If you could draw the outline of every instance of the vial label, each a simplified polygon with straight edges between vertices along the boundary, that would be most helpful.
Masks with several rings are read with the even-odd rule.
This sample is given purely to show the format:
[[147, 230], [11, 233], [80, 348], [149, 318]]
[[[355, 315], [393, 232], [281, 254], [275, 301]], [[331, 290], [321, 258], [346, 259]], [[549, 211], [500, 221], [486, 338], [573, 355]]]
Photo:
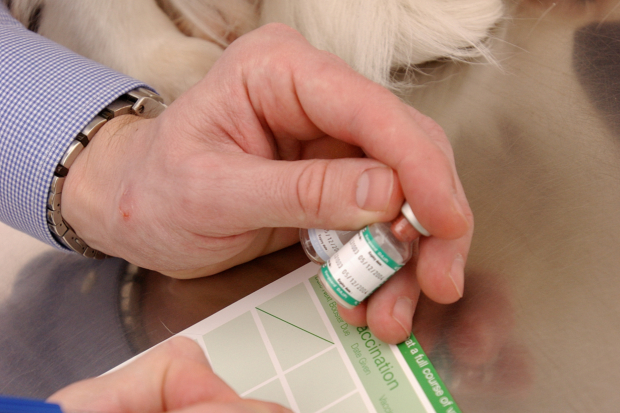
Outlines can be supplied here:
[[392, 275], [402, 267], [383, 251], [370, 232], [369, 228], [367, 227], [356, 235], [324, 264], [321, 269], [322, 275], [327, 283], [341, 299], [352, 306], [356, 306], [368, 296]]
[[343, 231], [318, 229], [308, 229], [308, 237], [314, 249], [319, 257], [325, 262], [340, 249], [344, 246], [337, 233]]

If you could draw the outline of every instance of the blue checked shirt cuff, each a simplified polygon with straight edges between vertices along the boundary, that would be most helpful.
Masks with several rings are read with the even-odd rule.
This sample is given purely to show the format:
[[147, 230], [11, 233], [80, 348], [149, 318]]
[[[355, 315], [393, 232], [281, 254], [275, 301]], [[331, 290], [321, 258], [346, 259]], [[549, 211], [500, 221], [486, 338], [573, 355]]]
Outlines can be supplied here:
[[47, 226], [46, 213], [46, 202], [55, 167], [77, 134], [107, 105], [126, 92], [139, 87], [147, 87], [144, 83], [119, 73], [83, 57], [28, 30], [10, 16], [6, 8], [0, 2], [0, 220], [11, 226], [53, 246], [64, 249], [52, 236]]

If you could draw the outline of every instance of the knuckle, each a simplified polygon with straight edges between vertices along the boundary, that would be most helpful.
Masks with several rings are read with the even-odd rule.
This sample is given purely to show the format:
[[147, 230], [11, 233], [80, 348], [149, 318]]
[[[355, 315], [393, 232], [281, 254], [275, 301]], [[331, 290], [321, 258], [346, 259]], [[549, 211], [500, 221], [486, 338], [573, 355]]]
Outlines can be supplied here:
[[325, 160], [315, 160], [310, 162], [301, 172], [298, 176], [296, 182], [296, 190], [299, 209], [303, 215], [303, 219], [310, 220], [319, 218], [322, 214], [326, 177], [328, 172], [329, 162]]
[[412, 108], [411, 107], [410, 112], [416, 121], [422, 128], [429, 138], [444, 150], [448, 155], [452, 155], [452, 148], [448, 138], [443, 127], [431, 118]]
[[447, 136], [442, 126], [437, 123], [429, 118], [429, 122], [426, 124], [425, 129], [429, 137], [433, 141], [443, 149], [447, 152], [451, 153], [452, 151], [451, 145]]
[[300, 33], [291, 27], [285, 24], [276, 22], [272, 22], [262, 26], [257, 30], [267, 33], [277, 35], [297, 35], [301, 37]]
[[473, 234], [473, 230], [474, 224], [475, 223], [473, 211], [467, 205], [467, 208], [463, 208], [464, 214], [464, 215], [466, 219], [470, 225], [470, 229], [469, 232]]
[[296, 44], [300, 41], [306, 42], [305, 38], [296, 30], [289, 26], [282, 23], [269, 23], [262, 26], [254, 31], [255, 35], [253, 36], [247, 37], [243, 40], [255, 44], [265, 44], [265, 42], [270, 45], [270, 49], [279, 50], [282, 45], [287, 45]]
[[372, 84], [352, 69], [350, 65], [341, 57], [331, 52], [317, 49], [316, 54], [317, 58], [315, 63], [316, 67], [314, 70], [322, 70], [323, 72], [332, 71], [336, 68], [340, 70], [344, 70], [348, 73], [350, 73], [368, 84]]

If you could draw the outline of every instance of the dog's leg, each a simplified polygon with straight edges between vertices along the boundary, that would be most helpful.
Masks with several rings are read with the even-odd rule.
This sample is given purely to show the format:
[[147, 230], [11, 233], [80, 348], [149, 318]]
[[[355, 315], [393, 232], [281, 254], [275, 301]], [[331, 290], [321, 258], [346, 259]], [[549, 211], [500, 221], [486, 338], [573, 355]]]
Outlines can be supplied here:
[[443, 57], [457, 59], [466, 59], [490, 54], [484, 41], [491, 35], [491, 30], [503, 15], [503, 4], [501, 0], [281, 0], [263, 0], [261, 23], [275, 21], [284, 23], [296, 28], [315, 46], [340, 56], [355, 69], [372, 80], [389, 87], [395, 87], [391, 74], [394, 69], [407, 68], [420, 63]]
[[[214, 43], [183, 35], [157, 5], [155, 0], [116, 0], [94, 1], [54, 0], [42, 2], [38, 29], [39, 33], [83, 55], [152, 85], [169, 103], [202, 78], [222, 53], [222, 48]], [[13, 0], [13, 7], [19, 2], [33, 0]]]
[[158, 4], [173, 21], [182, 32], [189, 36], [197, 37], [217, 43], [223, 47], [227, 46], [238, 37], [258, 27], [260, 0], [157, 0]]

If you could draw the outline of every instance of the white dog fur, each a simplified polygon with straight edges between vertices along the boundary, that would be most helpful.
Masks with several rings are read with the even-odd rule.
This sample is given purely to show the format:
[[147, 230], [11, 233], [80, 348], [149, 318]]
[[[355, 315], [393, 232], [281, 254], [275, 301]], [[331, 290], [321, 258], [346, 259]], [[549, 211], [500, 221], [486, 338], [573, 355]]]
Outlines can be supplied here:
[[401, 87], [392, 75], [395, 68], [408, 73], [416, 64], [441, 58], [465, 60], [481, 56], [490, 58], [485, 42], [489, 37], [494, 26], [503, 16], [502, 0], [104, 0], [3, 0], [9, 4], [14, 16], [43, 35], [83, 55], [150, 84], [170, 102], [203, 77], [231, 41], [260, 25], [272, 22], [282, 22], [300, 31], [314, 46], [338, 55], [359, 72], [382, 85], [395, 89]]

